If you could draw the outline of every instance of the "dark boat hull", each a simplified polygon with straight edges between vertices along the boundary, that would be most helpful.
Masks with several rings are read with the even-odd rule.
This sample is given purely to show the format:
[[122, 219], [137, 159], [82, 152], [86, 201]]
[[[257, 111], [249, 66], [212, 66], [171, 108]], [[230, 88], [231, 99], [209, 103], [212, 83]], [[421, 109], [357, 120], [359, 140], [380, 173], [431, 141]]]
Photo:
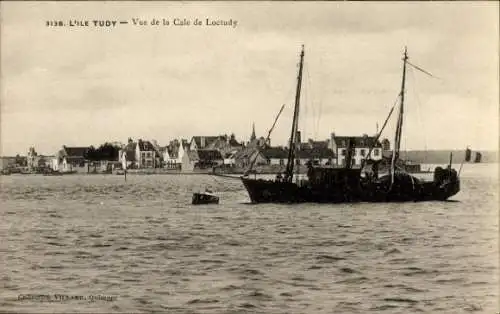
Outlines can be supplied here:
[[203, 193], [194, 193], [192, 199], [192, 204], [194, 205], [213, 204], [219, 204], [219, 197], [218, 197], [214, 195]]
[[460, 188], [460, 184], [459, 180], [444, 182], [434, 182], [436, 181], [424, 182], [397, 182], [391, 187], [390, 182], [384, 179], [374, 182], [366, 182], [360, 181], [358, 185], [316, 186], [309, 184], [300, 185], [292, 182], [282, 182], [270, 180], [254, 179], [242, 177], [242, 181], [248, 193], [252, 203], [303, 203], [307, 202], [316, 203], [344, 203], [367, 202], [408, 202], [431, 201], [443, 201], [459, 192]]
[[294, 183], [286, 182], [278, 182], [270, 180], [256, 179], [242, 178], [243, 183], [250, 196], [252, 203], [290, 203], [307, 202], [312, 200], [309, 189], [301, 187]]

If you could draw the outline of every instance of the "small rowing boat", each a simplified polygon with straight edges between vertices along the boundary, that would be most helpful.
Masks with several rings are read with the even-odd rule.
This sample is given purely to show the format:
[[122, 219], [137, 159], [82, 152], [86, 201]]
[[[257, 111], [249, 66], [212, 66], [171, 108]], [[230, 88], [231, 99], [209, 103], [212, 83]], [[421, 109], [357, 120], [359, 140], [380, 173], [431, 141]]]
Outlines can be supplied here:
[[208, 188], [205, 192], [194, 193], [192, 199], [192, 203], [193, 205], [214, 204], [219, 204], [219, 197], [211, 192]]

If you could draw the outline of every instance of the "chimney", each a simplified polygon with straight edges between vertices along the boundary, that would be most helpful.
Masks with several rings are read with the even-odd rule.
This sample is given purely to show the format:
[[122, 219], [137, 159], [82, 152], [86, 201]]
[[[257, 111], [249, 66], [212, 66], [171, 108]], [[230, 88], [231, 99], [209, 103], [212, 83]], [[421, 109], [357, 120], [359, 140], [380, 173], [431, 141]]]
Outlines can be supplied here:
[[299, 131], [297, 131], [296, 136], [296, 141], [299, 145], [301, 142], [301, 132]]
[[205, 137], [202, 136], [200, 139], [200, 145], [201, 147], [199, 148], [204, 148], [205, 146]]

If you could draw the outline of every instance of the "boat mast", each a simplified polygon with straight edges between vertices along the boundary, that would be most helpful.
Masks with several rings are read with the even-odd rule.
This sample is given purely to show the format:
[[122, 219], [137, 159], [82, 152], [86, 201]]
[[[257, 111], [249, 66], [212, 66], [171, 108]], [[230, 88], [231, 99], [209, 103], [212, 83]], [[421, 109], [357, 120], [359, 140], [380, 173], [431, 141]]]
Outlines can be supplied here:
[[[263, 145], [263, 146], [267, 145], [268, 142], [270, 138], [270, 136], [276, 124], [278, 119], [280, 116], [285, 106], [283, 104], [278, 114], [275, 119], [273, 124], [271, 128], [268, 132], [268, 134]], [[260, 147], [258, 145], [255, 156], [250, 165], [247, 171], [248, 171], [252, 170], [255, 163], [259, 155], [259, 151]], [[256, 132], [251, 133], [254, 135], [255, 133]]]
[[292, 181], [295, 156], [296, 145], [298, 126], [299, 109], [302, 78], [303, 63], [304, 55], [304, 45], [302, 45], [302, 50], [300, 56], [299, 72], [298, 73], [296, 94], [295, 101], [294, 113], [293, 117], [291, 134], [290, 139], [288, 157], [285, 176], [285, 181], [290, 182]]
[[400, 109], [398, 117], [395, 135], [394, 146], [391, 163], [391, 169], [390, 167], [391, 175], [391, 186], [394, 182], [395, 164], [399, 156], [401, 139], [403, 119], [404, 107], [405, 84], [406, 72], [406, 66], [408, 58], [407, 53], [407, 48], [405, 47], [404, 55], [403, 60], [403, 70], [401, 90], [400, 94], [401, 98]]

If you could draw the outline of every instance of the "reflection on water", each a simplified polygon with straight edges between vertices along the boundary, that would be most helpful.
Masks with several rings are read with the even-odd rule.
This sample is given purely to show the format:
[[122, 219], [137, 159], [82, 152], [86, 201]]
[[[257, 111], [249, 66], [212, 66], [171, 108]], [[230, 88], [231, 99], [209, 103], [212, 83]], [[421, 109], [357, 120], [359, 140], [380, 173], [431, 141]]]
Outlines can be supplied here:
[[[0, 293], [0, 311], [95, 312], [129, 312], [222, 313], [226, 312], [291, 313], [418, 313], [495, 313], [498, 309], [498, 190], [497, 165], [465, 165], [462, 174], [462, 191], [453, 198], [454, 202], [433, 202], [396, 204], [302, 205], [248, 205], [249, 199], [239, 180], [198, 175], [180, 176], [170, 175], [128, 176], [126, 183], [121, 176], [110, 175], [66, 176], [54, 177], [13, 175], [1, 177], [1, 212], [0, 235], [2, 239], [0, 274], [3, 287]], [[20, 294], [58, 294], [78, 296], [115, 296], [113, 300], [70, 300], [55, 302], [17, 299]], [[221, 205], [190, 206], [192, 192], [209, 186], [221, 195]]]

